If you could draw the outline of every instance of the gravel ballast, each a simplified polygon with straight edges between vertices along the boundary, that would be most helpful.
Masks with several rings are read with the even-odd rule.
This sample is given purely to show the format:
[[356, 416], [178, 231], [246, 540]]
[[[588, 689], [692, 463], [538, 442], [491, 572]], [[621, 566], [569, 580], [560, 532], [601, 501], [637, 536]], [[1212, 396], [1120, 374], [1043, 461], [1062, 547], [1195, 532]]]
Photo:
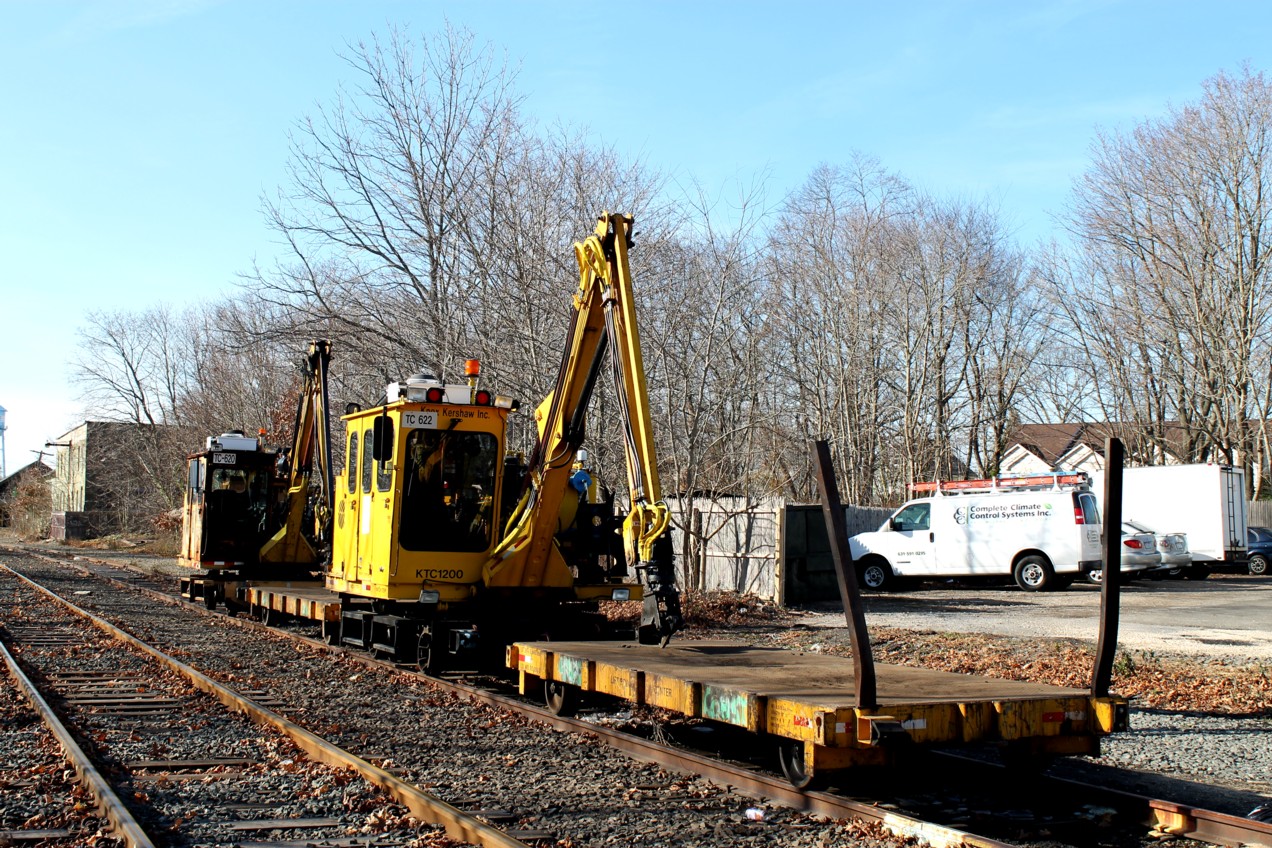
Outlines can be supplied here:
[[[585, 737], [555, 733], [458, 700], [404, 675], [385, 675], [331, 656], [315, 659], [305, 650], [226, 625], [213, 626], [222, 649], [211, 654], [226, 675], [254, 687], [269, 668], [284, 665], [305, 669], [313, 690], [296, 693], [291, 717], [340, 742], [347, 728], [351, 747], [405, 769], [413, 780], [443, 796], [512, 810], [517, 826], [557, 830], [582, 844], [670, 845], [674, 834], [690, 834], [693, 845], [760, 844], [781, 830], [781, 845], [851, 844], [848, 830], [772, 807], [762, 828], [745, 819], [746, 808], [766, 802], [714, 787], [703, 780], [672, 775], [593, 746]], [[1240, 815], [1268, 800], [1272, 758], [1268, 713], [1239, 716], [1138, 707], [1133, 713], [1133, 732], [1106, 739], [1102, 758], [1062, 760], [1051, 771]], [[848, 643], [841, 613], [795, 615], [764, 626], [701, 634], [812, 649], [838, 650]], [[139, 634], [205, 656], [191, 633], [156, 621]], [[918, 665], [942, 652], [948, 634], [907, 630], [907, 648], [925, 640], [929, 648], [911, 651]], [[871, 616], [872, 631], [888, 634], [902, 629], [878, 616]], [[1198, 657], [1168, 656], [1201, 667], [1219, 660], [1212, 654]], [[249, 664], [228, 657], [243, 644], [255, 659]], [[364, 697], [367, 691], [395, 693], [394, 702]], [[676, 809], [666, 809], [669, 789]], [[152, 602], [137, 601], [138, 610]]]

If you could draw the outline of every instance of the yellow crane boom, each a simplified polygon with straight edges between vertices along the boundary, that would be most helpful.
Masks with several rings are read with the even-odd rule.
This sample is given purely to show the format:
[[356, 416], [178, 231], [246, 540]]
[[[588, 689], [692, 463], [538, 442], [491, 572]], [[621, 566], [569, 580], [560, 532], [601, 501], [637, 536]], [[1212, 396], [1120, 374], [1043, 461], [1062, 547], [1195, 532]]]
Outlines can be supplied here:
[[554, 540], [559, 512], [577, 452], [584, 439], [586, 409], [608, 349], [623, 423], [631, 510], [624, 520], [623, 538], [627, 561], [641, 576], [645, 589], [641, 633], [643, 641], [665, 641], [682, 625], [668, 530], [670, 523], [669, 510], [661, 498], [647, 388], [627, 253], [632, 238], [632, 219], [625, 215], [604, 213], [592, 235], [574, 246], [580, 272], [579, 286], [573, 297], [574, 310], [564, 355], [554, 388], [535, 411], [539, 440], [529, 464], [527, 492], [511, 518], [506, 535], [496, 547], [482, 574], [488, 586], [569, 586], [572, 576]]
[[[298, 405], [292, 448], [288, 456], [287, 513], [282, 526], [261, 548], [259, 558], [262, 563], [320, 563], [324, 552], [315, 548], [315, 543], [322, 548], [329, 544], [332, 519], [331, 507], [333, 490], [328, 393], [328, 370], [332, 346], [326, 339], [311, 342], [307, 358], [302, 365], [304, 380]], [[307, 510], [311, 511], [313, 523], [308, 534], [301, 532]]]

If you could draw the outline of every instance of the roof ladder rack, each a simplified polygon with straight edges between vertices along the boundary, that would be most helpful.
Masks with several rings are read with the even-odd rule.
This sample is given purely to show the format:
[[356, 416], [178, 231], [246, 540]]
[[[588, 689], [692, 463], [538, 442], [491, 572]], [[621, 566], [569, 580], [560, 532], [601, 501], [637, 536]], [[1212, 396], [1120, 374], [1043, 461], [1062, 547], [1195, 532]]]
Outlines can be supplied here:
[[1090, 477], [1084, 472], [1059, 471], [1017, 476], [1000, 476], [992, 478], [966, 480], [919, 482], [910, 484], [909, 488], [912, 493], [932, 493], [937, 495], [1047, 489], [1056, 490], [1076, 487], [1080, 488], [1089, 486]]

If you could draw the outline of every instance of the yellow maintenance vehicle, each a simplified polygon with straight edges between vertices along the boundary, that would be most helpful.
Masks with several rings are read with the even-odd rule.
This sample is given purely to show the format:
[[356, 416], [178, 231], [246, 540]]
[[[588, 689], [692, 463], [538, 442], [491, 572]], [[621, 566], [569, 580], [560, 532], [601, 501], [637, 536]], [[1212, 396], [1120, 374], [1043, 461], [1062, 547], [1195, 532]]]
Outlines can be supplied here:
[[313, 581], [313, 571], [324, 563], [330, 546], [332, 475], [327, 383], [331, 346], [326, 340], [313, 342], [301, 367], [303, 378], [290, 451], [273, 450], [263, 444], [264, 431], [257, 437], [249, 437], [239, 430], [207, 438], [204, 450], [188, 457], [179, 558], [181, 564], [205, 573], [181, 579], [182, 594], [191, 600], [202, 600], [211, 608], [224, 599], [233, 602], [236, 589], [246, 580]]
[[[538, 438], [528, 461], [509, 451], [506, 425], [520, 403], [482, 388], [478, 361], [465, 362], [465, 383], [447, 383], [425, 373], [388, 385], [383, 403], [365, 410], [351, 404], [344, 416], [345, 466], [337, 477], [330, 472], [326, 378], [331, 345], [317, 341], [311, 348], [291, 454], [269, 453], [240, 435], [210, 439], [207, 450], [191, 458], [183, 538], [183, 562], [209, 571], [188, 581], [190, 597], [247, 608], [268, 619], [289, 614], [322, 622], [326, 637], [434, 669], [502, 664], [506, 645], [519, 638], [601, 639], [619, 635], [597, 611], [598, 600], [642, 600], [640, 641], [665, 643], [682, 624], [669, 533], [670, 517], [660, 491], [628, 258], [632, 219], [605, 213], [591, 236], [574, 246], [581, 274], [556, 385], [534, 412]], [[619, 524], [611, 498], [599, 498], [580, 461], [588, 402], [607, 361], [614, 375], [625, 436], [630, 506]], [[216, 505], [222, 481], [257, 492], [249, 520]]]

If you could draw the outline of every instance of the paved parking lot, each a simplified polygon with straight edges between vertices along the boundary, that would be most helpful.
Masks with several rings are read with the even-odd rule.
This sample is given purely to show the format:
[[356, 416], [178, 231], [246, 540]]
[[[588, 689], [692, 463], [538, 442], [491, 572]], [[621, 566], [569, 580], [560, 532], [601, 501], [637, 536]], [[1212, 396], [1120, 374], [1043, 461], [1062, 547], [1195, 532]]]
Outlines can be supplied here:
[[[1272, 662], [1272, 578], [1243, 575], [1215, 575], [1206, 580], [1135, 581], [1123, 588], [1118, 643], [1124, 649], [1230, 658], [1235, 661]], [[929, 631], [976, 632], [1023, 637], [1064, 637], [1095, 641], [1098, 634], [1100, 587], [1079, 583], [1061, 592], [1027, 593], [1012, 586], [925, 583], [914, 589], [866, 597], [866, 612], [868, 625]], [[843, 613], [822, 610], [812, 614], [806, 623], [815, 626], [845, 626]]]

